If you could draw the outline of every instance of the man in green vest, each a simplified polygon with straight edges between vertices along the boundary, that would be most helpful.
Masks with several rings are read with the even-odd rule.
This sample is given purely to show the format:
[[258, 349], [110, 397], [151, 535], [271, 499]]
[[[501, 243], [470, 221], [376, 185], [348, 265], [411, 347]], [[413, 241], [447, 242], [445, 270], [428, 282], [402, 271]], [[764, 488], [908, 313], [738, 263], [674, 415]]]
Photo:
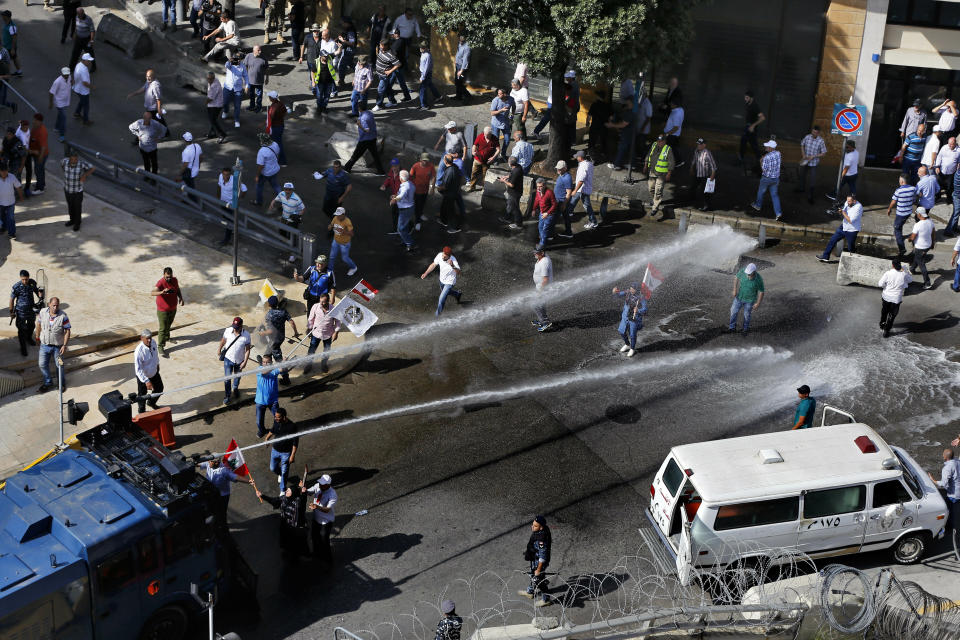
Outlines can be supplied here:
[[316, 116], [319, 116], [326, 108], [332, 92], [337, 85], [337, 76], [334, 63], [332, 57], [326, 52], [322, 52], [316, 60], [316, 70], [312, 78], [313, 82], [313, 90], [316, 98], [317, 106]]
[[648, 186], [652, 200], [652, 208], [651, 215], [656, 214], [661, 205], [664, 187], [664, 183], [669, 181], [675, 165], [675, 160], [672, 148], [666, 144], [664, 135], [659, 135], [654, 145], [652, 145], [644, 166], [644, 173], [648, 173]]

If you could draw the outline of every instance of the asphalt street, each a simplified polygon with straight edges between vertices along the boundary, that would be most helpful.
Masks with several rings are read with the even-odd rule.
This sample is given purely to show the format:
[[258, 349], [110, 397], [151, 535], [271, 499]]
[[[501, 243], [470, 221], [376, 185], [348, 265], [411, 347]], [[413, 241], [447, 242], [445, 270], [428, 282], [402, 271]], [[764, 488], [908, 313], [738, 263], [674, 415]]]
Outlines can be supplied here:
[[[391, 333], [415, 325], [431, 326], [438, 290], [435, 273], [424, 282], [418, 277], [441, 246], [451, 243], [463, 269], [464, 304], [449, 303], [443, 317], [469, 319], [532, 287], [534, 227], [510, 236], [493, 221], [497, 213], [470, 209], [472, 231], [453, 238], [432, 224], [420, 240], [421, 252], [404, 256], [386, 234], [389, 212], [373, 178], [362, 178], [353, 208], [360, 234], [354, 253], [364, 277], [382, 291], [370, 306], [385, 319], [368, 337], [386, 336], [354, 372], [341, 380], [280, 401], [303, 429], [415, 403], [489, 391], [491, 395], [440, 410], [371, 421], [303, 437], [294, 467], [298, 475], [307, 464], [311, 481], [323, 472], [332, 473], [338, 496], [333, 570], [325, 571], [311, 561], [284, 563], [277, 548], [276, 514], [243, 485], [236, 487], [229, 515], [235, 537], [260, 578], [261, 622], [234, 611], [218, 615], [218, 627], [252, 638], [329, 638], [334, 625], [389, 636], [392, 626], [435, 625], [437, 603], [447, 595], [459, 601], [461, 614], [482, 616], [487, 607], [511, 609], [513, 620], [529, 619], [533, 608], [507, 596], [525, 585], [523, 551], [533, 514], [545, 514], [553, 529], [552, 583], [559, 598], [569, 585], [612, 570], [623, 556], [647, 556], [638, 538], [650, 480], [672, 445], [788, 428], [799, 384], [810, 384], [817, 399], [849, 411], [916, 456], [930, 471], [939, 469], [939, 449], [959, 432], [960, 407], [953, 389], [960, 379], [956, 347], [956, 300], [941, 273], [933, 290], [906, 296], [891, 339], [883, 340], [877, 327], [880, 299], [878, 289], [835, 285], [835, 267], [818, 263], [813, 256], [820, 246], [785, 244], [749, 251], [744, 261], [757, 262], [768, 290], [748, 336], [722, 334], [730, 302], [732, 272], [696, 266], [703, 256], [679, 247], [657, 264], [667, 278], [652, 298], [636, 356], [628, 361], [619, 351], [619, 308], [609, 289], [642, 277], [648, 251], [675, 243], [678, 230], [620, 210], [599, 230], [551, 250], [557, 280], [569, 279], [611, 259], [635, 264], [631, 275], [599, 284], [548, 306], [557, 329], [540, 335], [530, 326], [531, 310], [521, 304], [488, 314], [482, 323], [449, 324], [411, 339], [390, 340]], [[79, 132], [80, 141], [135, 160], [138, 156], [121, 126], [137, 117], [137, 103], [123, 104], [122, 95], [137, 87], [148, 65], [170, 79], [177, 57], [133, 63], [101, 45], [92, 117], [98, 124]], [[252, 406], [177, 428], [184, 453], [222, 450], [232, 437], [245, 446], [256, 441]], [[52, 39], [60, 24], [32, 6], [20, 23], [39, 37], [27, 47], [39, 72], [21, 81], [31, 99], [40, 101], [69, 52]], [[199, 95], [165, 83], [174, 117], [203, 118]], [[326, 133], [312, 125], [291, 138], [292, 156], [326, 160], [317, 142]], [[247, 455], [262, 490], [276, 491], [265, 446]], [[242, 152], [252, 160], [252, 132], [247, 143], [215, 147], [207, 175]], [[598, 615], [589, 601], [577, 597], [565, 613], [577, 622]], [[604, 587], [628, 610], [634, 595], [608, 585]], [[552, 379], [570, 384], [498, 394]], [[887, 560], [879, 555], [861, 561], [876, 564]], [[160, 162], [172, 162], [169, 148]]]

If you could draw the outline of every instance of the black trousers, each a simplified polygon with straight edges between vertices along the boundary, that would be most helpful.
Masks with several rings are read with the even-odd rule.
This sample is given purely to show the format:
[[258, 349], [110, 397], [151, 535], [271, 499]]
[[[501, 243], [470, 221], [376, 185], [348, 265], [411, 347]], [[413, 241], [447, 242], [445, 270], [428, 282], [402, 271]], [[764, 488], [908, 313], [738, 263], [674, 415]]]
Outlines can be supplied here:
[[759, 147], [758, 138], [756, 130], [750, 131], [749, 126], [745, 126], [743, 133], [740, 140], [739, 157], [745, 163], [745, 153], [748, 146], [752, 151], [758, 163], [762, 154]]
[[207, 113], [210, 126], [208, 133], [208, 137], [211, 137], [217, 134], [222, 137], [226, 136], [226, 134], [219, 122], [219, 115], [222, 107], [207, 107]]
[[363, 156], [365, 152], [369, 151], [373, 159], [374, 165], [377, 173], [381, 175], [385, 173], [377, 148], [377, 143], [376, 139], [372, 139], [358, 142], [350, 158], [344, 166], [344, 169], [349, 172], [357, 161]]
[[918, 268], [923, 276], [925, 286], [931, 282], [928, 272], [925, 258], [930, 249], [920, 249], [914, 248], [913, 257], [913, 261], [911, 267], [911, 272], [915, 273]]
[[74, 227], [77, 228], [81, 225], [81, 218], [83, 197], [84, 193], [82, 191], [78, 192], [69, 192], [65, 191], [65, 197], [67, 205], [70, 223], [71, 221]]
[[140, 151], [143, 161], [144, 170], [151, 173], [156, 174], [158, 173], [158, 153], [156, 149], [152, 151], [145, 151], [141, 148]]
[[424, 212], [425, 204], [427, 199], [428, 193], [418, 194], [415, 193], [414, 198], [415, 218], [417, 222], [422, 222], [424, 218]]
[[443, 223], [448, 225], [455, 229], [462, 229], [462, 216], [456, 204], [456, 196], [445, 196], [441, 198], [440, 219]]
[[21, 315], [18, 313], [15, 320], [17, 329], [21, 355], [27, 356], [27, 346], [30, 344], [35, 344], [32, 337], [34, 332], [36, 319], [34, 315]]
[[885, 335], [888, 334], [892, 327], [899, 310], [900, 304], [887, 301], [882, 299], [880, 324], [884, 331]]
[[332, 531], [333, 523], [321, 523], [314, 520], [311, 529], [311, 534], [313, 546], [313, 554], [329, 565], [332, 565], [332, 553], [330, 545], [330, 538]]
[[152, 391], [148, 390], [145, 383], [137, 379], [137, 393], [141, 398], [138, 401], [138, 410], [141, 414], [146, 410], [146, 406], [149, 405], [151, 409], [156, 409], [158, 405], [159, 397], [153, 397], [147, 400], [141, 397], [148, 393], [161, 393], [164, 388], [158, 367], [157, 373], [152, 377], [149, 380], [153, 387]]
[[506, 197], [506, 207], [507, 217], [512, 219], [513, 223], [522, 226], [523, 220], [523, 214], [520, 207], [520, 195], [513, 193], [508, 190]]
[[703, 177], [695, 177], [695, 183], [694, 190], [699, 196], [703, 204], [703, 206], [709, 209], [711, 205], [713, 193], [705, 193], [704, 189], [709, 176], [705, 176]]
[[[85, 49], [90, 42], [90, 36], [84, 37], [79, 37], [75, 35], [73, 39], [73, 44], [69, 66], [71, 70], [75, 69], [76, 65]], [[95, 70], [95, 66], [91, 62], [91, 71]]]
[[61, 34], [61, 43], [65, 42], [68, 35], [73, 38], [75, 31], [76, 5], [70, 2], [64, 2], [63, 19], [64, 21]]

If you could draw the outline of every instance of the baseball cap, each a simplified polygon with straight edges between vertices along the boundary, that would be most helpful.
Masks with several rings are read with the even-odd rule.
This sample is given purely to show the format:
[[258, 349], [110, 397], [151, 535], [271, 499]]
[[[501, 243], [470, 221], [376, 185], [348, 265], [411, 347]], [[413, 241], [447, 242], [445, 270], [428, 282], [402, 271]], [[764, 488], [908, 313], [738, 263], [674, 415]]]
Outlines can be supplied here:
[[430, 160], [430, 156], [428, 152], [424, 152], [420, 154], [420, 160], [422, 161], [426, 161]]
[[401, 163], [400, 162], [399, 158], [395, 157], [390, 160], [390, 165], [398, 165]]
[[659, 141], [661, 141], [665, 140], [665, 139], [664, 135], [660, 134], [661, 135], [658, 135], [656, 139]]
[[88, 53], [84, 53], [81, 57], [81, 60], [90, 61], [94, 61], [94, 57]]
[[451, 120], [452, 121], [447, 122], [445, 126], [446, 129], [454, 128], [458, 125], [457, 124], [456, 122]]
[[757, 271], [757, 267], [755, 263], [749, 263], [744, 270], [744, 272], [748, 275], [755, 273]]
[[339, 207], [335, 210], [334, 214], [335, 216], [344, 215], [346, 214], [345, 208], [341, 207]]
[[696, 144], [704, 144], [706, 143], [704, 139], [703, 138], [699, 138], [696, 140]]
[[71, 71], [68, 67], [62, 67], [60, 71], [61, 75], [70, 75]]
[[316, 257], [315, 262], [316, 263], [318, 264], [327, 262], [327, 256], [325, 255], [321, 254]]
[[332, 480], [331, 476], [327, 474], [323, 474], [319, 479], [318, 483], [321, 485], [330, 485], [332, 484]]
[[561, 160], [556, 163], [556, 167], [555, 168], [559, 170], [566, 169], [567, 167], [566, 162], [562, 160]]
[[940, 132], [941, 130], [940, 126], [938, 125], [934, 125], [933, 130], [933, 132]]
[[283, 184], [283, 188], [286, 189], [293, 189], [294, 187], [293, 183], [291, 182], [286, 182]]
[[243, 325], [243, 321], [241, 317], [234, 317], [232, 322], [232, 326], [235, 327], [242, 327]]
[[638, 282], [634, 281], [629, 284], [629, 288], [636, 290], [640, 290], [640, 286]]
[[778, 146], [777, 145], [776, 141], [772, 140], [769, 140], [762, 145], [765, 147], [769, 147], [774, 149]]
[[268, 98], [273, 99], [277, 99], [279, 95], [277, 91], [271, 91], [269, 92], [268, 93]]
[[542, 515], [536, 515], [534, 519], [535, 522], [542, 526], [546, 526], [546, 520], [544, 516]]
[[442, 601], [440, 608], [443, 614], [449, 614], [455, 611], [455, 601], [448, 599]]
[[809, 394], [811, 390], [809, 386], [805, 384], [797, 388], [797, 392], [803, 394]]
[[273, 295], [272, 295], [268, 298], [267, 302], [268, 306], [273, 307], [279, 306], [278, 305], [279, 301], [277, 296]]
[[190, 142], [194, 139], [191, 132], [188, 131], [183, 133], [182, 137], [185, 141]]
[[538, 243], [534, 248], [534, 253], [544, 253], [544, 245]]
[[927, 210], [923, 207], [918, 207], [916, 212], [918, 216], [924, 217], [928, 217], [929, 214], [928, 214]]
[[310, 28], [311, 31], [321, 31], [321, 27], [316, 23], [313, 23]]

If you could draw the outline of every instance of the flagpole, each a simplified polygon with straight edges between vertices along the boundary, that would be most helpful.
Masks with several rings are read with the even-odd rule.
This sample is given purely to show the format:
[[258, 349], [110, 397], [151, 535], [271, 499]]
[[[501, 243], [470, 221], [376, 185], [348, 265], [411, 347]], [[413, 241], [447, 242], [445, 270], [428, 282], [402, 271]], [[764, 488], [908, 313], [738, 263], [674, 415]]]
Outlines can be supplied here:
[[[247, 472], [249, 477], [250, 477], [251, 483], [256, 493], [258, 490], [254, 479], [248, 467], [248, 468]], [[258, 498], [261, 504], [263, 503], [263, 498], [258, 496]]]

